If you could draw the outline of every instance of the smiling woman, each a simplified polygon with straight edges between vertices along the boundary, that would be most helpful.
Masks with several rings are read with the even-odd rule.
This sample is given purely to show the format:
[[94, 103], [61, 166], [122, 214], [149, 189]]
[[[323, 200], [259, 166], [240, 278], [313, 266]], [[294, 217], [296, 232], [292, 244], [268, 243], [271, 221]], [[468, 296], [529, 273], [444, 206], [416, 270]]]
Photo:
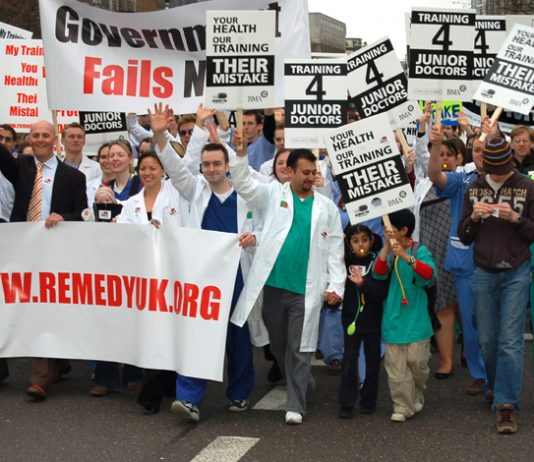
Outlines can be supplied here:
[[142, 184], [138, 176], [133, 174], [133, 167], [134, 157], [129, 143], [124, 140], [116, 140], [109, 143], [109, 153], [108, 155], [111, 172], [115, 175], [115, 179], [112, 180], [106, 185], [112, 188], [118, 201], [124, 201], [136, 194], [141, 190]]

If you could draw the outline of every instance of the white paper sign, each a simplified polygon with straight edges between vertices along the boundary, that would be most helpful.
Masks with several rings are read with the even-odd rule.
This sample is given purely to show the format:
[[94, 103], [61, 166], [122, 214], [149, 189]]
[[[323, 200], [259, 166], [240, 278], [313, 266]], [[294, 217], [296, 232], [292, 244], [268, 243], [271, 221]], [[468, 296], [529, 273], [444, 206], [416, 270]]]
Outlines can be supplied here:
[[386, 112], [393, 128], [404, 128], [421, 116], [422, 112], [416, 102], [407, 100], [407, 79], [389, 38], [383, 38], [353, 53], [347, 58], [348, 72], [348, 87], [351, 99], [361, 118], [366, 118], [378, 114]]
[[31, 39], [33, 36], [33, 32], [29, 31], [1, 22], [0, 23], [0, 39]]
[[151, 226], [101, 223], [79, 223], [67, 222], [47, 231], [42, 223], [11, 223], [3, 225], [0, 245], [0, 357], [41, 357], [86, 359], [119, 362], [152, 369], [175, 370], [184, 375], [222, 381], [227, 325], [240, 252], [237, 235], [163, 225], [159, 230]]
[[[206, 73], [206, 10], [272, 10], [276, 17], [276, 68], [280, 74], [274, 80], [283, 83], [283, 58], [308, 57], [310, 48], [307, 4], [306, 0], [214, 0], [148, 13], [116, 13], [93, 7], [74, 0], [39, 0], [40, 14], [46, 61], [49, 74], [48, 95], [51, 108], [59, 107], [87, 111], [114, 111], [144, 113], [157, 102], [168, 104], [179, 113], [194, 113], [204, 100]], [[276, 106], [283, 106], [283, 90], [277, 88]]]
[[80, 124], [84, 126], [86, 134], [86, 142], [83, 151], [85, 155], [97, 155], [101, 145], [119, 139], [128, 140], [129, 138], [126, 121], [126, 114], [118, 112], [79, 112]]
[[478, 81], [482, 80], [492, 66], [494, 60], [506, 37], [506, 16], [491, 16], [477, 15], [475, 23], [476, 33], [474, 45], [474, 57], [473, 80]]
[[393, 131], [386, 114], [380, 114], [375, 116], [353, 123], [332, 131], [327, 137], [329, 156], [333, 170], [345, 201], [345, 205], [350, 221], [354, 224], [398, 210], [410, 207], [414, 204], [414, 196], [405, 169], [402, 158], [395, 142]]
[[344, 59], [312, 59], [308, 60], [285, 60], [285, 148], [306, 148], [313, 149], [326, 147], [323, 135], [328, 134], [331, 129], [344, 125], [347, 119], [348, 101], [347, 103], [346, 75], [347, 65]]
[[502, 46], [490, 70], [480, 84], [475, 94], [474, 99], [526, 115], [529, 113], [534, 104], [534, 28], [518, 24], [515, 24]]
[[411, 29], [409, 64], [408, 98], [412, 100], [454, 100], [469, 101], [473, 98], [471, 85], [473, 64], [473, 47], [475, 35], [475, 10], [455, 10], [428, 8], [413, 8], [411, 18]]

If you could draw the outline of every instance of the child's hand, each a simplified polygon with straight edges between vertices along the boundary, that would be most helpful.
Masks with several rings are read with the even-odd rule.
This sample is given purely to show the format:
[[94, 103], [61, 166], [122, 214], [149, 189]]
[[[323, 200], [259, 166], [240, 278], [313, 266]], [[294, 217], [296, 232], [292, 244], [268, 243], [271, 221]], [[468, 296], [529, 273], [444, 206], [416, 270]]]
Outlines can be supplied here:
[[406, 251], [398, 241], [395, 241], [391, 246], [391, 251], [393, 255], [398, 257], [404, 260], [409, 260], [409, 257]]
[[348, 278], [350, 280], [357, 285], [360, 286], [363, 284], [363, 278], [361, 273], [361, 269], [357, 266], [352, 264], [349, 268], [350, 275], [349, 273]]

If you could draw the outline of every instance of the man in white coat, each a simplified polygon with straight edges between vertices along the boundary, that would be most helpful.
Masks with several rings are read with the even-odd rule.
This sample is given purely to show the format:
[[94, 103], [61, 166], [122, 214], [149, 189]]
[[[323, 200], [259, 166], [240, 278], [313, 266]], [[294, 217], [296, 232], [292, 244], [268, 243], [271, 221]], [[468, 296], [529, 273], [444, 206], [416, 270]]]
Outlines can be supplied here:
[[87, 183], [102, 176], [102, 172], [99, 163], [88, 158], [83, 152], [86, 139], [85, 128], [80, 124], [76, 123], [72, 123], [65, 126], [61, 134], [61, 140], [65, 150], [65, 155], [64, 162], [68, 165], [77, 169], [85, 175]]
[[[182, 197], [189, 202], [190, 211], [186, 226], [216, 231], [240, 233], [239, 243], [243, 248], [255, 246], [256, 240], [253, 232], [257, 215], [235, 192], [226, 175], [229, 169], [227, 151], [223, 145], [214, 142], [203, 147], [201, 158], [203, 175], [194, 175], [188, 168], [184, 159], [178, 156], [166, 138], [165, 131], [172, 120], [172, 112], [159, 105], [151, 116], [151, 124], [156, 151], [172, 183]], [[229, 411], [243, 411], [248, 408], [249, 400], [255, 381], [250, 333], [248, 327], [229, 324], [226, 345], [226, 351], [228, 359], [228, 379], [227, 396], [230, 401]], [[186, 420], [194, 422], [199, 420], [199, 407], [204, 398], [206, 389], [206, 380], [178, 375], [176, 390], [176, 398], [170, 410]], [[243, 276], [250, 265], [245, 251], [242, 254], [232, 298], [231, 309], [234, 308], [243, 285]]]
[[344, 253], [343, 236], [338, 209], [331, 200], [320, 194], [315, 194], [313, 187], [314, 178], [317, 173], [315, 158], [311, 151], [304, 149], [295, 150], [288, 156], [287, 169], [290, 180], [283, 185], [277, 182], [262, 184], [251, 176], [245, 149], [240, 137], [235, 136], [235, 146], [243, 145], [238, 150], [238, 155], [230, 163], [234, 188], [243, 199], [262, 212], [264, 225], [255, 254], [255, 258], [232, 317], [232, 322], [242, 325], [246, 320], [263, 289], [263, 318], [269, 334], [271, 349], [287, 381], [287, 404], [285, 420], [287, 424], [300, 424], [306, 413], [306, 398], [316, 385], [311, 374], [311, 357], [316, 348], [321, 308], [325, 300], [332, 305], [342, 300], [346, 275], [343, 258]]

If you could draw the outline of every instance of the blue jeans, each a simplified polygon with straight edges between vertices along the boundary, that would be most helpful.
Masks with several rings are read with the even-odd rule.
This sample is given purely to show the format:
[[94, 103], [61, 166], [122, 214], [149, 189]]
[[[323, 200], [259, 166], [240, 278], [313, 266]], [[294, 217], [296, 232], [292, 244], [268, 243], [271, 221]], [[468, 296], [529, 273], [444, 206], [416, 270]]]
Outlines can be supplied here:
[[475, 266], [472, 282], [474, 302], [473, 306], [480, 345], [485, 364], [489, 388], [493, 390], [494, 396], [494, 406], [505, 403], [513, 404], [519, 410], [519, 398], [521, 389], [524, 358], [524, 341], [523, 336], [527, 303], [529, 295], [530, 275], [530, 263], [526, 262], [515, 268], [495, 273], [490, 273]]

